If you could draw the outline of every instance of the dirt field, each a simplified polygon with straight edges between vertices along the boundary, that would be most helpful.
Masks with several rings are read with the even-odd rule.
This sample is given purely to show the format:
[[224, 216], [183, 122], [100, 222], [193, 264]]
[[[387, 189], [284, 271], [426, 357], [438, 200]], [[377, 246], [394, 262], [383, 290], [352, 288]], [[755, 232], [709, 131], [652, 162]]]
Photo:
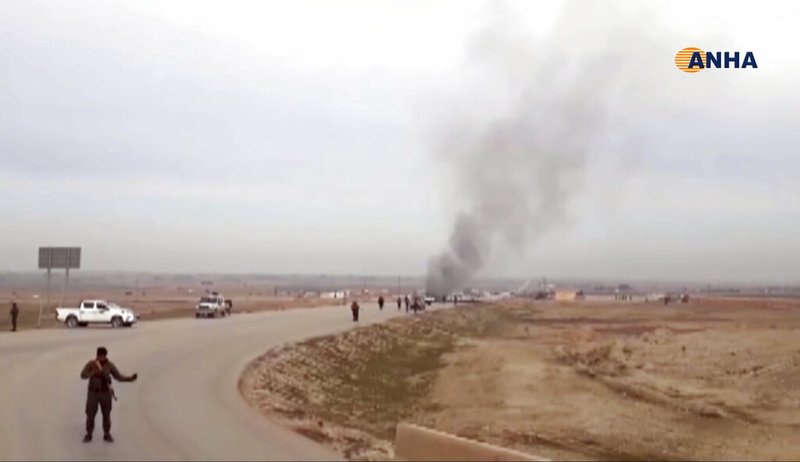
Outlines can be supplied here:
[[394, 425], [402, 420], [556, 459], [673, 459], [798, 459], [800, 451], [800, 301], [738, 300], [700, 300], [682, 305], [589, 303], [513, 302], [498, 306], [466, 306], [358, 329], [336, 337], [320, 338], [269, 353], [253, 363], [243, 376], [239, 387], [251, 404], [309, 436], [332, 445], [351, 459], [377, 459], [391, 457]]
[[[194, 308], [203, 291], [198, 289], [192, 293], [172, 288], [158, 287], [133, 291], [102, 289], [88, 290], [70, 293], [63, 298], [65, 306], [76, 307], [81, 299], [97, 298], [115, 302], [122, 306], [133, 309], [143, 321], [151, 320], [194, 316]], [[245, 290], [238, 288], [214, 288], [234, 302], [234, 313], [242, 313], [269, 310], [274, 310], [331, 305], [337, 301], [316, 297], [305, 297], [280, 295], [276, 296], [271, 291], [253, 290]], [[21, 312], [18, 321], [18, 329], [30, 329], [36, 327], [40, 306], [45, 301], [40, 298], [33, 298], [34, 293], [30, 291], [0, 292], [0, 332], [6, 332], [11, 326], [9, 313], [12, 299], [17, 302]], [[42, 328], [60, 327], [61, 323], [55, 321], [55, 308], [60, 297], [60, 292], [54, 289], [50, 307], [43, 307]]]

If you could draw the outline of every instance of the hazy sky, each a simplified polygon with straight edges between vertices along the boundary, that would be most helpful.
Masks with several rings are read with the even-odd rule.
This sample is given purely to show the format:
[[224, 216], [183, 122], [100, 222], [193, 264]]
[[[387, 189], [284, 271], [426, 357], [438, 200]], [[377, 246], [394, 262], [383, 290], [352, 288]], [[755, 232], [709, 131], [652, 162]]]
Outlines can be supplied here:
[[[512, 19], [524, 47], [546, 46], [563, 8], [559, 2], [509, 2], [504, 6], [485, 2], [291, 1], [273, 2], [129, 1], [0, 1], [0, 270], [34, 270], [38, 245], [81, 245], [85, 269], [172, 271], [423, 274], [429, 256], [441, 250], [459, 205], [445, 167], [432, 153], [433, 128], [461, 105], [475, 111], [495, 104], [503, 78], [479, 76], [467, 59], [471, 39], [502, 10]], [[595, 21], [607, 20], [644, 31], [644, 38], [625, 45], [603, 135], [590, 155], [580, 190], [570, 202], [567, 221], [534, 242], [527, 253], [496, 254], [485, 275], [651, 278], [793, 282], [800, 280], [800, 108], [799, 7], [792, 2], [649, 2], [645, 12], [632, 0], [602, 19], [587, 12], [584, 20], [589, 34]], [[690, 45], [708, 50], [753, 51], [760, 69], [681, 72], [673, 65], [674, 53]]]

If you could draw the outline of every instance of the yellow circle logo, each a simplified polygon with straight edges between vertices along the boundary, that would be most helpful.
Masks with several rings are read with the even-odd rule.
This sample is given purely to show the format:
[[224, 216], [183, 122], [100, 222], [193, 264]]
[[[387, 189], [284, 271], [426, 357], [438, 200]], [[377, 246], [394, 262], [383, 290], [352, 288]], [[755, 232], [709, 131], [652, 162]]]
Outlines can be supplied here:
[[701, 49], [694, 47], [687, 47], [676, 53], [674, 60], [677, 67], [681, 70], [688, 73], [696, 73], [703, 69], [695, 63], [694, 67], [688, 68], [694, 53], [699, 53], [701, 57], [701, 61], [705, 53]]

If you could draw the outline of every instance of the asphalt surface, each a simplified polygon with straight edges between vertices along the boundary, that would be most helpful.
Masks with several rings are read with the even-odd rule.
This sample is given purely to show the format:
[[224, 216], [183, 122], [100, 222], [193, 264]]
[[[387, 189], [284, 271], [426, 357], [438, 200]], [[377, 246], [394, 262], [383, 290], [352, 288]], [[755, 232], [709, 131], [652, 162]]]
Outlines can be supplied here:
[[[245, 403], [238, 391], [239, 375], [249, 361], [280, 344], [353, 328], [349, 307], [332, 307], [236, 315], [222, 319], [179, 319], [141, 323], [133, 328], [114, 329], [101, 326], [70, 330], [65, 328], [0, 334], [0, 460], [320, 460], [342, 459], [339, 454], [272, 422]], [[112, 414], [112, 432], [117, 442], [110, 444], [102, 441], [102, 415], [98, 412], [93, 443], [83, 444], [87, 382], [80, 379], [79, 374], [86, 362], [94, 357], [96, 346], [108, 347], [110, 358], [124, 374], [140, 373], [138, 382], [114, 384], [119, 401], [115, 402]], [[362, 308], [361, 325], [385, 320], [399, 313], [391, 304], [381, 312], [376, 305]]]

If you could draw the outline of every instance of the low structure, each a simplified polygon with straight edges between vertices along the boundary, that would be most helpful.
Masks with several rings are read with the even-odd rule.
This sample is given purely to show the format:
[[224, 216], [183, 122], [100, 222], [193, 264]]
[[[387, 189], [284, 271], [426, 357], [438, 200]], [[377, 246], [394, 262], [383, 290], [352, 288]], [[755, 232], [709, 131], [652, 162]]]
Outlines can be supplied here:
[[585, 299], [585, 293], [581, 290], [573, 291], [575, 290], [556, 290], [554, 298], [557, 301], [572, 301], [581, 300]]
[[321, 294], [320, 295], [321, 298], [326, 299], [343, 299], [349, 296], [351, 291], [347, 290], [349, 291], [339, 291], [325, 292]]

